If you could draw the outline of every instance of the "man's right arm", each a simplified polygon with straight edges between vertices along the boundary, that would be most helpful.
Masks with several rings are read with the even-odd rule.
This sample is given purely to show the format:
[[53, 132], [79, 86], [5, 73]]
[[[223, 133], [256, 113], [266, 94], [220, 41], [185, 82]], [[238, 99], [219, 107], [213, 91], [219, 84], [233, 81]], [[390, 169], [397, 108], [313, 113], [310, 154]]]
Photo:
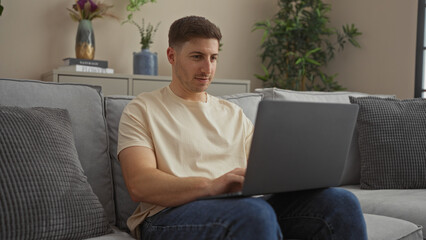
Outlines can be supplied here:
[[181, 205], [195, 200], [201, 197], [214, 195], [241, 190], [244, 179], [245, 169], [237, 168], [217, 178], [212, 180], [202, 177], [177, 177], [157, 169], [156, 158], [152, 149], [145, 147], [134, 146], [126, 148], [120, 152], [119, 157], [125, 182], [130, 195], [133, 201], [140, 202], [145, 202], [165, 207], [171, 207]]

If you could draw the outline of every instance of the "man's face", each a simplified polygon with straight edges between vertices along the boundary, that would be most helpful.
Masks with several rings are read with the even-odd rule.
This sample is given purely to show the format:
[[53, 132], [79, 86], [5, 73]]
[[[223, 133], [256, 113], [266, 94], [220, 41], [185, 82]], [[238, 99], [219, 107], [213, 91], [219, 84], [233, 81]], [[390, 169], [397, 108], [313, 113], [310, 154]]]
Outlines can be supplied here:
[[173, 66], [173, 78], [180, 90], [188, 94], [198, 93], [203, 92], [207, 89], [213, 78], [215, 73], [218, 55], [219, 43], [217, 39], [195, 38], [184, 43], [175, 49], [171, 47], [167, 50], [169, 61]]

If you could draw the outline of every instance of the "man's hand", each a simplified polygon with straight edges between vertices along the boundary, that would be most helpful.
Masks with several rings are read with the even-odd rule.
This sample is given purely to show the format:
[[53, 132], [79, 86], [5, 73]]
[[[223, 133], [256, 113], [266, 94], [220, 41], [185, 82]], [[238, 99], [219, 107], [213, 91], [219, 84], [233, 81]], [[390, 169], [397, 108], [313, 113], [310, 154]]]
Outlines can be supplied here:
[[246, 169], [244, 168], [235, 168], [235, 169], [213, 180], [212, 181], [209, 187], [209, 194], [211, 195], [215, 195], [233, 192], [236, 192], [241, 191], [243, 185]]

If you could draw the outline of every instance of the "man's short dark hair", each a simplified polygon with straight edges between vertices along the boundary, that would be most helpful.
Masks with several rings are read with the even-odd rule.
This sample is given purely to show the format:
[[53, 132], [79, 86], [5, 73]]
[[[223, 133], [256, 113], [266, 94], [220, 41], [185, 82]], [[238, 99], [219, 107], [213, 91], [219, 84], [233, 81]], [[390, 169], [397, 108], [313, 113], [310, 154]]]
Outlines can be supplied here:
[[217, 39], [219, 43], [222, 37], [220, 30], [217, 26], [205, 18], [197, 16], [189, 16], [177, 20], [172, 24], [170, 28], [168, 38], [169, 36], [169, 46], [175, 48], [188, 41], [194, 38], [212, 38]]

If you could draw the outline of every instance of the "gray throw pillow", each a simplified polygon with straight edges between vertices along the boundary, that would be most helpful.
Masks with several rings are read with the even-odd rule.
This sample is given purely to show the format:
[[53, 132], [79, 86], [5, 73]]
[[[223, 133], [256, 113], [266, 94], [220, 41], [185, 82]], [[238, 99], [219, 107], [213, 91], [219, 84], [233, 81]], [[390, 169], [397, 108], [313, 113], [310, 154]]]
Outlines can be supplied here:
[[240, 94], [227, 95], [223, 96], [219, 96], [219, 98], [224, 99], [231, 102], [236, 104], [240, 107], [241, 107], [244, 113], [247, 117], [247, 118], [251, 120], [252, 123], [255, 123], [258, 106], [259, 102], [263, 99], [263, 94], [259, 93], [238, 93]]
[[81, 239], [99, 236], [112, 232], [102, 206], [97, 197], [93, 192], [82, 169], [75, 146], [68, 111], [63, 109], [43, 108], [25, 108], [0, 106], [0, 239]]
[[357, 121], [358, 137], [361, 160], [361, 188], [366, 189], [411, 189], [426, 188], [426, 100], [420, 99], [409, 99], [405, 100], [391, 99], [385, 99], [373, 97], [362, 97], [358, 98], [350, 97], [350, 101], [359, 105], [359, 112]]

